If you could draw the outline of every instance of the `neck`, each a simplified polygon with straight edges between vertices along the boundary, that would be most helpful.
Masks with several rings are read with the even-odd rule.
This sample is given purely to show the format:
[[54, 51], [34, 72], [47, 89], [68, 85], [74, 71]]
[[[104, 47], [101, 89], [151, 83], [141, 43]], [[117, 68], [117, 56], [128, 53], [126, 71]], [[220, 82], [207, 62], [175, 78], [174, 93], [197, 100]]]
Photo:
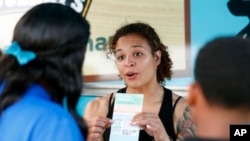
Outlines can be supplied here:
[[162, 97], [164, 92], [163, 87], [158, 83], [153, 84], [148, 86], [138, 88], [134, 88], [128, 87], [126, 93], [139, 93], [144, 95], [144, 102], [149, 102], [162, 100]]
[[245, 124], [249, 123], [250, 119], [250, 113], [238, 111], [239, 110], [228, 110], [216, 108], [215, 107], [209, 110], [206, 110], [206, 112], [204, 112], [204, 114], [199, 115], [199, 120], [196, 121], [197, 136], [202, 137], [208, 138], [225, 139], [229, 139], [230, 135], [230, 125], [233, 124]]

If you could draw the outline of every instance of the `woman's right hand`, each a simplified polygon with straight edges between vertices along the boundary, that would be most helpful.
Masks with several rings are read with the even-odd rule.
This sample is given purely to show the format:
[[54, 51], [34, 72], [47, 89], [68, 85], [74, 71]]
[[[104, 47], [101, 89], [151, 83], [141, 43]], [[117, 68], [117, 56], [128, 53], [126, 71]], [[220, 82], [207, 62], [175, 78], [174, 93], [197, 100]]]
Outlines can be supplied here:
[[87, 121], [88, 127], [88, 134], [87, 141], [100, 141], [100, 137], [101, 139], [103, 134], [105, 130], [105, 129], [111, 127], [112, 121], [111, 119], [104, 117], [99, 117], [101, 116], [97, 117], [96, 117], [89, 121]]

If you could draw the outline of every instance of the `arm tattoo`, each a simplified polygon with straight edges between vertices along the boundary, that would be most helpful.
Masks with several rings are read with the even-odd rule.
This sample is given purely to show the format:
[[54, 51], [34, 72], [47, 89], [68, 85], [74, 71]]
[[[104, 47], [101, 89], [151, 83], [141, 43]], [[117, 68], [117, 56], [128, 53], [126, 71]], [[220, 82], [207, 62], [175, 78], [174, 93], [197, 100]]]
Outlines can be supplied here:
[[188, 107], [186, 107], [184, 113], [183, 111], [183, 116], [178, 120], [177, 125], [177, 139], [182, 140], [183, 140], [184, 137], [193, 136], [195, 136], [195, 126], [191, 117], [190, 110]]

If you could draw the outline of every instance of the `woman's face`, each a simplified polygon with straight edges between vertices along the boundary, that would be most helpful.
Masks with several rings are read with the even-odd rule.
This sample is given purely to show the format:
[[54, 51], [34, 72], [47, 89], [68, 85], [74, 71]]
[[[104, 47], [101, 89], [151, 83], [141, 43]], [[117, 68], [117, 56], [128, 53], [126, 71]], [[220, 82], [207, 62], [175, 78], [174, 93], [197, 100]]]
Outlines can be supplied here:
[[117, 42], [115, 50], [115, 55], [117, 68], [122, 78], [125, 82], [128, 87], [136, 88], [150, 85], [152, 83], [157, 82], [156, 75], [156, 73], [157, 67], [160, 61], [160, 51], [157, 51], [155, 56], [152, 55], [150, 47], [145, 39], [135, 34], [130, 34], [120, 38]]

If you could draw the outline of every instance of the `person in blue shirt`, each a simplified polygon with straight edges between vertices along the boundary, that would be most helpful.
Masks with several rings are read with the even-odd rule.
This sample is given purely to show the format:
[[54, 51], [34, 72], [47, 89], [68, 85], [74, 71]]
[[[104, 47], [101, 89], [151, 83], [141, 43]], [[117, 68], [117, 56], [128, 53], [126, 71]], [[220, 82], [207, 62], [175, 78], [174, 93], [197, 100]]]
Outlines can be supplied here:
[[[85, 121], [77, 113], [75, 108], [82, 89], [82, 66], [85, 55], [87, 42], [90, 35], [90, 26], [87, 20], [74, 10], [68, 6], [57, 3], [44, 3], [35, 6], [25, 13], [16, 24], [11, 45], [3, 49], [0, 58], [0, 141], [84, 141], [87, 134], [87, 129]], [[66, 97], [67, 110], [63, 106]]]

